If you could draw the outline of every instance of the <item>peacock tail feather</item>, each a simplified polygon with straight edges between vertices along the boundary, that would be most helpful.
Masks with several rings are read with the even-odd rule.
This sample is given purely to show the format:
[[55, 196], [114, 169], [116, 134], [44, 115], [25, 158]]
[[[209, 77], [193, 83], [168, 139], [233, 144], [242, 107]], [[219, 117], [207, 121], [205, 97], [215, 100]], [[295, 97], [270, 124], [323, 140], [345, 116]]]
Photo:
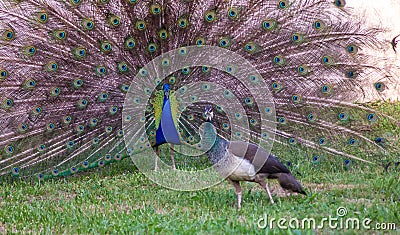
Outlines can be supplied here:
[[[376, 163], [398, 158], [399, 128], [398, 121], [384, 114], [376, 107], [369, 107], [356, 103], [364, 97], [379, 96], [391, 86], [391, 61], [375, 56], [372, 52], [387, 47], [385, 40], [378, 37], [383, 28], [366, 26], [362, 20], [354, 18], [343, 0], [278, 0], [180, 1], [115, 0], [111, 1], [63, 0], [24, 1], [0, 0], [0, 175], [44, 178], [75, 173], [135, 155], [154, 145], [156, 130], [160, 127], [164, 97], [162, 90], [163, 84], [171, 85], [170, 102], [173, 122], [183, 145], [199, 150], [202, 146], [199, 128], [204, 121], [203, 113], [205, 104], [213, 103], [217, 109], [215, 126], [219, 136], [229, 139], [245, 139], [270, 149], [272, 144], [296, 151], [307, 161], [318, 162], [326, 156]], [[214, 62], [200, 63], [202, 56], [177, 59], [168, 51], [177, 50], [177, 54], [190, 55], [190, 46], [201, 47], [212, 46], [225, 50], [209, 53], [222, 67], [218, 69]], [[174, 66], [177, 60], [198, 62], [196, 66], [182, 66], [168, 74], [151, 68]], [[253, 74], [237, 61], [247, 60], [256, 70]], [[281, 158], [291, 162], [291, 157], [281, 154]], [[231, 59], [225, 51], [236, 53]], [[212, 98], [217, 93], [221, 99]]]

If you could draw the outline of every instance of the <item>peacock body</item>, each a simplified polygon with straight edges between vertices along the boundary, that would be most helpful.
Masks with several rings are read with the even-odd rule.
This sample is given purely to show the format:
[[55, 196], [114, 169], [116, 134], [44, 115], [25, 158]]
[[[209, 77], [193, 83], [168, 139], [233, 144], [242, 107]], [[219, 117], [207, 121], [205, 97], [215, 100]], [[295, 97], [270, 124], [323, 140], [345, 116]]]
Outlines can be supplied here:
[[[391, 74], [382, 63], [391, 63], [372, 56], [369, 52], [387, 46], [378, 36], [384, 29], [365, 26], [362, 21], [353, 18], [344, 0], [327, 1], [323, 0], [214, 1], [78, 0], [42, 0], [0, 0], [0, 127], [0, 175], [43, 178], [71, 174], [130, 156], [134, 157], [142, 151], [166, 143], [185, 145], [198, 150], [202, 148], [201, 135], [198, 129], [204, 120], [203, 111], [206, 104], [213, 103], [217, 106], [216, 119], [218, 136], [234, 140], [243, 139], [270, 149], [273, 143], [305, 154], [304, 161], [319, 161], [324, 156], [342, 156], [344, 160], [355, 160], [373, 163], [395, 159], [398, 146], [398, 124], [394, 119], [381, 113], [378, 108], [366, 107], [354, 102], [371, 93], [379, 94], [390, 86]], [[223, 65], [219, 70], [213, 61], [199, 63], [203, 55], [189, 56], [192, 47], [200, 49], [209, 46], [219, 48], [203, 53]], [[182, 63], [191, 60], [196, 66], [187, 65], [166, 73], [154, 69], [159, 59], [162, 69], [178, 61]], [[171, 54], [172, 49], [187, 57], [180, 59]], [[389, 126], [394, 132], [383, 132], [382, 126]], [[292, 161], [291, 156], [279, 156], [286, 161]], [[228, 52], [236, 53], [234, 57], [229, 57]], [[254, 67], [256, 72], [252, 73], [250, 66]]]

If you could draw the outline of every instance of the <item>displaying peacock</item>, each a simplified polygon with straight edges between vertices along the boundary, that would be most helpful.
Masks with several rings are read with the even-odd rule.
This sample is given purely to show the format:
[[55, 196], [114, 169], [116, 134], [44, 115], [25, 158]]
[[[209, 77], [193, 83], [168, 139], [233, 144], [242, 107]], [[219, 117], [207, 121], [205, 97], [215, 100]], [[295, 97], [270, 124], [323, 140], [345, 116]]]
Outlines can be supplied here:
[[[162, 92], [156, 92], [156, 96], [153, 103], [152, 110], [154, 110], [155, 130], [150, 128], [147, 129], [153, 131], [152, 137], [150, 140], [150, 142], [155, 149], [156, 153], [155, 165], [154, 170], [157, 171], [158, 169], [158, 156], [160, 152], [158, 147], [165, 143], [180, 144], [180, 139], [177, 130], [178, 126], [177, 125], [176, 114], [173, 115], [173, 110], [174, 105], [170, 106], [172, 101], [172, 104], [176, 104], [176, 102], [173, 95], [171, 95], [172, 100], [170, 100], [170, 89], [168, 84], [164, 84]], [[174, 152], [172, 148], [170, 148], [170, 151], [172, 163], [172, 168], [176, 169], [174, 158]], [[163, 122], [163, 124], [160, 123]]]
[[[256, 144], [270, 152], [272, 145], [295, 151], [298, 158], [294, 159], [289, 155], [276, 155], [286, 162], [317, 161], [340, 158], [346, 165], [351, 161], [378, 163], [395, 160], [399, 142], [397, 121], [381, 113], [378, 107], [356, 104], [362, 98], [380, 94], [391, 86], [390, 62], [374, 55], [372, 52], [391, 45], [378, 36], [384, 29], [364, 25], [362, 20], [353, 17], [344, 0], [327, 1], [323, 0], [215, 1], [192, 1], [180, 0], [158, 1], [132, 0], [42, 0], [0, 0], [0, 127], [0, 176], [32, 177], [42, 179], [55, 176], [68, 175], [130, 156], [134, 159], [145, 151], [164, 143], [175, 144], [170, 147], [191, 159], [204, 154], [200, 128], [204, 120], [204, 107], [209, 104], [216, 105], [215, 120], [218, 135], [232, 141], [238, 140]], [[159, 168], [153, 164], [150, 168]], [[383, 130], [392, 129], [390, 133]]]

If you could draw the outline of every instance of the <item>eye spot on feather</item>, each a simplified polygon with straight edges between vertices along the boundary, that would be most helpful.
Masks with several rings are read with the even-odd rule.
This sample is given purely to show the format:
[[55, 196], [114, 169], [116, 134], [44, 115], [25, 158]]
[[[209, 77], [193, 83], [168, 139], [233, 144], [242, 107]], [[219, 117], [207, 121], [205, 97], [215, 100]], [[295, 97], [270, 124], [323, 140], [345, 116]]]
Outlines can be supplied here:
[[281, 83], [275, 82], [272, 83], [272, 88], [274, 92], [279, 92], [282, 88], [283, 87], [279, 84]]
[[110, 107], [109, 110], [109, 114], [111, 115], [115, 115], [118, 111], [118, 107], [112, 106], [114, 107]]
[[150, 13], [154, 15], [159, 15], [161, 13], [162, 9], [160, 5], [158, 4], [152, 4], [150, 7]]
[[125, 48], [129, 50], [131, 50], [136, 46], [136, 42], [134, 38], [130, 37], [126, 39], [124, 45], [125, 43]]
[[2, 101], [2, 108], [7, 110], [11, 108], [12, 106], [13, 108], [14, 102], [11, 98], [4, 98]]
[[53, 33], [53, 37], [58, 40], [61, 41], [65, 40], [67, 37], [67, 32], [64, 30], [54, 30]]
[[108, 41], [103, 41], [102, 43], [101, 41], [100, 48], [103, 53], [110, 53], [112, 50], [112, 44]]
[[189, 67], [185, 67], [181, 69], [183, 70], [181, 71], [183, 75], [185, 75], [189, 74], [191, 70], [190, 69]]
[[112, 16], [108, 18], [108, 21], [110, 25], [114, 27], [118, 27], [121, 23], [121, 21], [119, 17], [117, 16]]
[[311, 122], [317, 121], [316, 120], [316, 115], [312, 113], [311, 113], [307, 115], [307, 120]]
[[164, 29], [162, 29], [158, 32], [158, 36], [159, 34], [160, 39], [165, 40], [168, 38], [168, 31]]
[[318, 31], [324, 30], [325, 29], [325, 25], [323, 21], [318, 19], [316, 20], [315, 20], [313, 24], [313, 28]]
[[188, 19], [185, 17], [181, 17], [180, 19], [179, 17], [177, 24], [180, 28], [185, 29], [187, 26], [188, 28], [189, 23]]
[[231, 44], [231, 40], [229, 38], [225, 37], [224, 37], [220, 39], [219, 42], [219, 46], [223, 48], [228, 48]]
[[278, 55], [274, 57], [273, 60], [274, 63], [279, 66], [283, 66], [285, 63], [285, 59], [282, 55]]
[[8, 76], [9, 74], [7, 70], [5, 69], [0, 69], [0, 82], [4, 81]]
[[206, 22], [209, 23], [214, 23], [217, 19], [217, 15], [215, 11], [216, 10], [210, 10], [206, 12], [204, 16]]
[[296, 33], [292, 34], [291, 40], [296, 43], [298, 44], [302, 44], [300, 43], [304, 42], [304, 35], [300, 33]]
[[344, 0], [335, 0], [334, 2], [335, 6], [342, 8], [343, 7], [346, 5], [346, 1]]
[[297, 104], [301, 102], [301, 97], [298, 95], [293, 95], [291, 98], [292, 102], [295, 104]]
[[95, 25], [94, 21], [92, 19], [86, 18], [81, 21], [81, 25], [84, 30], [90, 30], [94, 29]]
[[136, 22], [135, 26], [137, 30], [142, 31], [146, 29], [146, 22], [142, 20], [140, 20]]
[[77, 102], [77, 107], [80, 109], [85, 109], [87, 107], [88, 103], [89, 102], [85, 99], [82, 99]]
[[185, 47], [181, 47], [179, 50], [179, 54], [182, 55], [186, 55], [187, 53], [187, 48]]
[[260, 81], [257, 75], [251, 75], [250, 74], [249, 79], [251, 82], [256, 84]]
[[338, 116], [340, 121], [347, 121], [349, 119], [349, 115], [343, 112], [341, 114], [340, 112]]
[[326, 145], [327, 143], [326, 139], [323, 137], [322, 137], [318, 140], [318, 144], [322, 146]]
[[82, 134], [84, 131], [85, 127], [83, 125], [79, 125], [75, 128], [75, 132], [78, 134]]
[[385, 85], [383, 83], [379, 82], [378, 82], [374, 84], [375, 89], [379, 92], [381, 92], [385, 90]]
[[26, 123], [22, 123], [18, 125], [18, 132], [21, 133], [25, 133], [28, 129], [28, 125]]
[[95, 70], [97, 75], [102, 76], [106, 75], [107, 71], [106, 67], [104, 66], [98, 66]]
[[82, 79], [76, 78], [78, 79], [76, 79], [73, 81], [73, 85], [75, 89], [78, 89], [82, 87], [84, 83]]
[[354, 79], [355, 78], [359, 75], [358, 74], [356, 71], [352, 70], [349, 70], [345, 72], [345, 76], [348, 78]]
[[334, 61], [332, 57], [328, 55], [326, 55], [322, 57], [322, 63], [326, 66], [330, 66], [334, 65], [335, 62]]
[[197, 38], [195, 44], [199, 46], [205, 45], [206, 41], [204, 38], [200, 37], [201, 38]]
[[105, 129], [106, 134], [111, 134], [113, 130], [113, 127], [109, 126], [108, 125]]
[[277, 25], [277, 21], [273, 19], [265, 19], [262, 23], [262, 27], [264, 30], [271, 31], [275, 29], [276, 29]]
[[72, 121], [72, 117], [70, 116], [67, 116], [63, 117], [63, 121], [62, 119], [63, 124], [67, 125], [71, 123]]
[[44, 144], [39, 145], [37, 148], [36, 148], [39, 153], [41, 153], [45, 152], [46, 148], [46, 145]]
[[331, 94], [332, 87], [329, 85], [323, 85], [321, 88], [322, 93], [326, 95]]
[[11, 41], [15, 39], [15, 33], [13, 29], [9, 28], [8, 28], [6, 29], [5, 29], [3, 33], [3, 37], [2, 37], [4, 41]]
[[306, 65], [300, 65], [297, 69], [297, 70], [299, 74], [299, 75], [303, 76], [307, 76], [309, 74], [310, 70], [308, 66]]
[[128, 72], [129, 68], [127, 64], [128, 63], [121, 61], [123, 62], [119, 62], [117, 65], [118, 71], [120, 73], [124, 73]]
[[297, 144], [297, 140], [294, 138], [289, 138], [288, 142], [289, 142], [290, 145], [294, 145]]
[[51, 132], [55, 129], [56, 125], [53, 123], [48, 123], [46, 126], [46, 131]]
[[375, 114], [371, 113], [367, 115], [367, 120], [371, 122], [376, 122], [378, 120], [378, 116]]
[[244, 47], [245, 51], [249, 53], [253, 53], [256, 52], [257, 45], [253, 42], [251, 42], [247, 43]]
[[288, 8], [289, 6], [289, 5], [288, 1], [284, 0], [282, 0], [278, 2], [278, 8], [282, 10], [284, 10]]
[[321, 157], [317, 155], [315, 156], [313, 156], [312, 160], [313, 164], [317, 164], [320, 163], [321, 159]]
[[237, 19], [239, 15], [239, 8], [235, 7], [230, 7], [227, 12], [228, 17], [233, 20]]
[[358, 47], [354, 45], [348, 45], [346, 49], [349, 54], [354, 54], [352, 55], [357, 54], [358, 50]]
[[25, 46], [23, 49], [23, 53], [27, 56], [30, 57], [34, 56], [37, 52], [36, 47], [32, 45], [27, 45], [29, 46]]
[[37, 115], [41, 114], [43, 110], [42, 107], [38, 106], [37, 106], [32, 110], [32, 114], [34, 115]]
[[68, 141], [66, 145], [67, 149], [72, 150], [73, 149], [75, 145], [74, 141]]
[[208, 74], [206, 73], [210, 73], [211, 70], [209, 66], [202, 66], [202, 72]]
[[48, 15], [47, 12], [46, 12], [42, 11], [44, 12], [39, 12], [36, 16], [36, 21], [39, 23], [43, 23], [41, 24], [47, 23], [48, 19]]
[[18, 167], [14, 167], [12, 170], [12, 175], [15, 176], [19, 176], [19, 173], [20, 171]]
[[348, 144], [352, 146], [358, 145], [357, 144], [357, 140], [353, 138], [351, 138], [348, 140]]
[[137, 2], [137, 0], [127, 0], [125, 1], [132, 5], [136, 4]]
[[77, 6], [81, 4], [83, 1], [84, 0], [69, 0], [69, 1], [73, 6]]
[[150, 53], [152, 53], [156, 52], [158, 48], [157, 44], [153, 43], [150, 43], [147, 48]]

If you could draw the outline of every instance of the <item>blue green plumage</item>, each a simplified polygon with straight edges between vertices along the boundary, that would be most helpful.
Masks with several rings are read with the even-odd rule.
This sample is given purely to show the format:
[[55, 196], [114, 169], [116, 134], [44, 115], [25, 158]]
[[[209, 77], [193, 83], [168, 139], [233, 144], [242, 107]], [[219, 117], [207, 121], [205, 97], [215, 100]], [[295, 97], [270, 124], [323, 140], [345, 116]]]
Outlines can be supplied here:
[[[391, 79], [390, 62], [370, 52], [392, 46], [378, 36], [384, 29], [365, 25], [362, 20], [355, 19], [344, 1], [304, 0], [238, 1], [138, 1], [120, 0], [110, 1], [0, 0], [0, 175], [46, 178], [55, 175], [68, 175], [138, 154], [145, 149], [165, 143], [180, 144], [201, 150], [201, 135], [198, 130], [204, 120], [203, 113], [204, 105], [213, 102], [219, 107], [217, 133], [227, 138], [246, 137], [251, 143], [280, 146], [291, 149], [303, 156], [303, 161], [341, 156], [345, 160], [380, 163], [395, 160], [399, 145], [397, 121], [381, 113], [378, 107], [356, 104], [364, 97], [378, 97], [390, 88]], [[240, 77], [235, 76], [238, 68], [232, 65], [218, 70], [212, 63], [191, 67], [180, 67], [167, 77], [142, 68], [167, 67], [177, 62], [178, 58], [163, 58], [159, 65], [150, 63], [174, 49], [180, 49], [178, 54], [185, 55], [188, 46], [213, 46], [235, 52], [238, 56], [231, 61], [246, 59], [259, 73]], [[200, 97], [213, 89], [230, 102]], [[272, 105], [267, 107], [259, 97], [266, 97], [265, 89], [271, 94]], [[240, 112], [232, 106], [236, 98], [243, 108]], [[169, 97], [164, 97], [163, 84], [169, 84]], [[224, 63], [228, 59], [214, 52], [218, 62]], [[266, 123], [273, 123], [278, 129], [269, 128], [262, 129]], [[290, 156], [278, 156], [288, 161], [294, 161]], [[384, 132], [382, 126], [390, 127], [393, 131]], [[202, 83], [197, 89], [192, 86], [193, 82]], [[238, 128], [247, 121], [247, 129]], [[276, 115], [273, 120], [263, 117]], [[217, 84], [225, 89], [216, 89]]]
[[176, 128], [173, 119], [172, 113], [169, 96], [170, 89], [168, 84], [163, 85], [164, 96], [160, 124], [159, 123], [158, 128], [156, 131], [156, 141], [154, 146], [153, 147], [166, 143], [176, 144], [180, 144], [180, 139]]

